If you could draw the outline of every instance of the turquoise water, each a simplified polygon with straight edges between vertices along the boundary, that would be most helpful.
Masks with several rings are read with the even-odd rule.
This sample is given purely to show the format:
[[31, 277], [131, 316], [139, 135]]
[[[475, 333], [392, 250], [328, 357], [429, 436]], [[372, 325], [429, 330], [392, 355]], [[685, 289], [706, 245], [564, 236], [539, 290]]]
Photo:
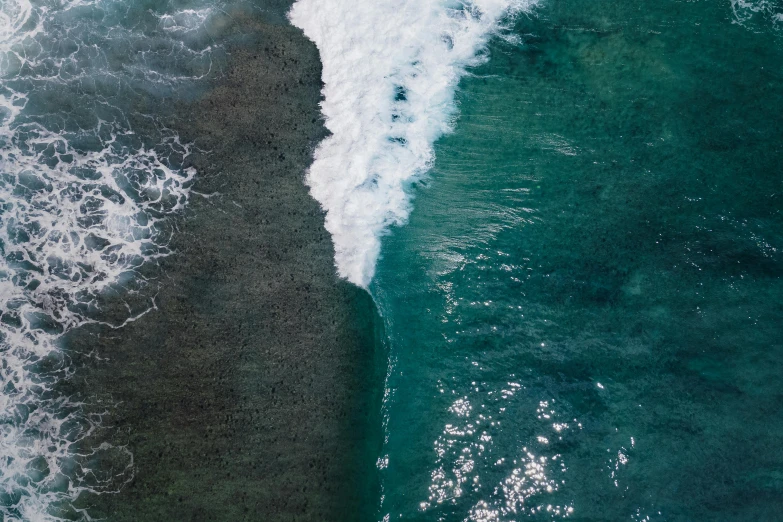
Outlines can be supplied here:
[[434, 166], [426, 179], [411, 189], [416, 201], [408, 223], [385, 236], [372, 290], [386, 324], [390, 356], [384, 412], [384, 448], [378, 462], [383, 484], [379, 518], [411, 520], [604, 520], [771, 521], [783, 518], [782, 398], [783, 184], [780, 167], [783, 97], [783, 44], [778, 3], [584, 0], [548, 0], [514, 26], [520, 44], [497, 39], [489, 46], [490, 60], [462, 81], [457, 96], [461, 113], [454, 133], [436, 143]]

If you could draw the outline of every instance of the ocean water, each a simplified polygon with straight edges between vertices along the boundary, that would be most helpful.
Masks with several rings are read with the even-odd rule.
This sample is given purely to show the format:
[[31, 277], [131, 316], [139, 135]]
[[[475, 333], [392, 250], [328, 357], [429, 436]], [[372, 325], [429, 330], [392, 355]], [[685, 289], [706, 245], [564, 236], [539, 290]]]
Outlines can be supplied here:
[[324, 115], [333, 136], [320, 145], [307, 181], [326, 210], [340, 274], [370, 290], [384, 320], [390, 353], [384, 402], [383, 449], [377, 462], [382, 484], [379, 520], [779, 520], [783, 511], [783, 453], [779, 451], [783, 357], [781, 341], [781, 202], [781, 5], [773, 2], [636, 2], [553, 0], [537, 3], [385, 2], [380, 6], [346, 2], [321, 3], [302, 1], [295, 5], [291, 20], [318, 44], [324, 63]]
[[[169, 254], [168, 244], [174, 229], [170, 219], [188, 204], [195, 171], [183, 165], [193, 149], [160, 121], [160, 99], [197, 96], [202, 81], [217, 74], [222, 50], [208, 32], [219, 21], [210, 2], [183, 2], [4, 0], [0, 3], [0, 270], [0, 350], [2, 357], [0, 408], [0, 517], [7, 520], [89, 519], [89, 515], [72, 503], [83, 494], [116, 492], [134, 476], [133, 456], [126, 448], [107, 444], [84, 445], [102, 428], [105, 413], [86, 413], [80, 399], [69, 396], [62, 385], [78, 373], [61, 341], [64, 334], [88, 323], [107, 323], [117, 329], [155, 309], [155, 302], [138, 291], [156, 284], [140, 275], [142, 268]], [[124, 311], [109, 318], [102, 313], [106, 299], [119, 300]]]
[[469, 69], [456, 88], [453, 132], [434, 143], [427, 172], [404, 187], [410, 213], [407, 223], [384, 230], [374, 279], [369, 286], [385, 322], [390, 354], [384, 404], [383, 447], [378, 463], [382, 484], [378, 519], [431, 521], [592, 520], [773, 521], [783, 518], [783, 420], [783, 322], [783, 175], [780, 164], [783, 139], [783, 38], [780, 3], [582, 0], [544, 0], [493, 30], [481, 65]]
[[[331, 134], [314, 150], [314, 163], [303, 180], [324, 211], [338, 274], [371, 294], [383, 321], [383, 353], [388, 353], [370, 375], [386, 375], [375, 438], [343, 437], [361, 449], [288, 458], [335, 445], [331, 433], [352, 431], [351, 416], [377, 417], [346, 404], [344, 391], [375, 394], [344, 360], [308, 356], [291, 347], [289, 359], [265, 352], [257, 337], [309, 325], [340, 341], [331, 300], [309, 302], [311, 280], [303, 274], [312, 258], [288, 272], [288, 257], [264, 241], [264, 268], [279, 274], [265, 281], [269, 295], [296, 296], [275, 304], [252, 293], [267, 311], [208, 293], [220, 278], [237, 283], [228, 251], [191, 263], [207, 291], [173, 293], [168, 310], [159, 309], [154, 289], [164, 277], [154, 269], [178, 236], [177, 218], [199, 194], [189, 159], [197, 151], [164, 118], [178, 103], [209, 100], [209, 83], [222, 78], [230, 58], [220, 36], [235, 15], [283, 10], [284, 1], [0, 0], [0, 515], [4, 520], [91, 520], [94, 495], [127, 500], [127, 510], [106, 501], [108, 516], [180, 512], [206, 516], [201, 504], [235, 499], [225, 517], [250, 519], [262, 498], [280, 513], [320, 521], [324, 516], [305, 504], [306, 488], [339, 494], [341, 486], [322, 483], [335, 460], [349, 460], [377, 442], [375, 472], [357, 498], [379, 486], [377, 497], [343, 519], [453, 521], [573, 520], [779, 521], [783, 512], [783, 179], [780, 168], [783, 108], [783, 4], [775, 0], [661, 1], [628, 0], [296, 0], [288, 19], [317, 45], [323, 63], [323, 122]], [[130, 447], [100, 442], [117, 405], [84, 404], [69, 385], [86, 375], [74, 360], [96, 360], [106, 354], [74, 354], [63, 347], [64, 336], [83, 326], [97, 324], [123, 335], [123, 326], [172, 313], [149, 338], [166, 338], [166, 327], [186, 329], [179, 297], [211, 318], [217, 309], [235, 310], [242, 349], [207, 382], [186, 354], [172, 365], [181, 388], [152, 390], [133, 410], [172, 413], [172, 419], [150, 420], [137, 443], [149, 468], [139, 470]], [[303, 124], [298, 105], [283, 95], [295, 74], [253, 84], [280, 108], [258, 134], [231, 145], [263, 148], [276, 166], [242, 194], [274, 200], [276, 170], [305, 168], [296, 157], [308, 143], [278, 151], [275, 126]], [[275, 223], [296, 219], [290, 208], [267, 215], [256, 208], [241, 230], [257, 224], [288, 249], [316, 258], [315, 235]], [[276, 45], [290, 33], [261, 32], [281, 69], [301, 67], [296, 46]], [[237, 408], [214, 413], [224, 424], [194, 426], [205, 395]], [[272, 448], [224, 447], [210, 440], [213, 427]], [[303, 410], [311, 433], [273, 431]], [[346, 381], [315, 388], [309, 370]], [[124, 352], [128, 382], [135, 382], [133, 357]], [[310, 408], [307, 397], [342, 403]], [[289, 278], [298, 293], [274, 293]], [[210, 274], [200, 265], [223, 266], [226, 273]], [[332, 273], [312, 278], [323, 290]], [[174, 441], [206, 441], [173, 450]], [[192, 128], [209, 133], [210, 121]]]

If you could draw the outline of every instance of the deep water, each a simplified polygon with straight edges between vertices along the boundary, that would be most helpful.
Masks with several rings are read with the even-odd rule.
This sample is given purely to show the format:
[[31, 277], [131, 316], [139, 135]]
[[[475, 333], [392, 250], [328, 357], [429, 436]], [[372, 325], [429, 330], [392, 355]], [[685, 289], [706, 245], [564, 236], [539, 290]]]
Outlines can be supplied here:
[[383, 484], [379, 518], [425, 521], [548, 520], [774, 521], [783, 518], [783, 380], [783, 253], [783, 179], [780, 166], [783, 131], [783, 35], [777, 3], [583, 0], [548, 0], [514, 26], [519, 43], [495, 38], [489, 49], [491, 59], [462, 81], [457, 96], [461, 113], [454, 133], [436, 143], [433, 170], [411, 190], [416, 199], [409, 221], [384, 239], [372, 291], [386, 324], [390, 354], [384, 406], [384, 450], [378, 462]]

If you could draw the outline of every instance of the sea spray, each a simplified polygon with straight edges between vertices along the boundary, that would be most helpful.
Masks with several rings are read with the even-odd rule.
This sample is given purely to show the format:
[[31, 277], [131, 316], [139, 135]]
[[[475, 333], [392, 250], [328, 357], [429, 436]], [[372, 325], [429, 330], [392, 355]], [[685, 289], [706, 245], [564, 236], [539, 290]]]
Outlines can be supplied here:
[[[141, 266], [169, 253], [167, 242], [173, 230], [169, 216], [186, 207], [195, 172], [182, 166], [191, 149], [152, 115], [135, 112], [146, 95], [165, 95], [211, 73], [215, 49], [211, 38], [205, 38], [203, 24], [209, 20], [209, 9], [172, 9], [163, 1], [156, 12], [119, 1], [30, 2], [26, 0], [0, 2], [0, 286], [0, 387], [0, 518], [33, 521], [91, 518], [71, 503], [82, 494], [115, 491], [133, 477], [132, 455], [124, 448], [101, 444], [88, 449], [81, 443], [100, 429], [105, 413], [88, 414], [80, 401], [63, 394], [61, 384], [76, 372], [59, 343], [63, 334], [85, 323], [103, 322], [100, 298], [109, 291], [120, 297]], [[108, 325], [117, 328], [154, 308], [154, 302], [128, 307], [127, 314]], [[146, 123], [144, 133], [136, 133], [131, 116]]]
[[289, 17], [319, 48], [323, 64], [324, 100], [321, 104], [327, 127], [332, 134], [318, 146], [307, 180], [312, 194], [326, 211], [326, 227], [333, 237], [338, 274], [365, 288], [372, 279], [379, 254], [381, 238], [391, 226], [405, 223], [411, 208], [410, 184], [427, 170], [433, 159], [432, 143], [452, 128], [456, 110], [454, 93], [467, 68], [480, 64], [486, 57], [483, 51], [489, 39], [509, 16], [532, 8], [535, 0], [478, 0], [468, 3], [439, 0], [383, 0], [379, 2], [364, 2], [357, 0], [299, 0], [293, 6]]

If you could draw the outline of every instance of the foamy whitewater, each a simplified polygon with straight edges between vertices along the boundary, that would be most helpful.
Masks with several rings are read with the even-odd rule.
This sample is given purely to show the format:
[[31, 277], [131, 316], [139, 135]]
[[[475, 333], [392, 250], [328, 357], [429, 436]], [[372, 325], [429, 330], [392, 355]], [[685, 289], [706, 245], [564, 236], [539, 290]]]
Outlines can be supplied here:
[[[34, 521], [91, 518], [71, 504], [81, 493], [115, 491], [133, 477], [132, 456], [124, 449], [104, 444], [88, 448], [82, 443], [98, 429], [105, 414], [86, 415], [82, 404], [58, 392], [58, 385], [75, 373], [58, 342], [65, 333], [83, 324], [101, 321], [97, 298], [109, 290], [121, 297], [124, 285], [140, 266], [169, 253], [166, 244], [173, 228], [166, 218], [186, 206], [195, 172], [181, 166], [190, 149], [173, 133], [146, 115], [153, 132], [138, 136], [127, 118], [131, 104], [149, 93], [162, 94], [210, 72], [212, 48], [200, 42], [199, 29], [209, 15], [209, 9], [167, 10], [163, 1], [157, 14], [117, 1], [3, 0], [0, 4], [0, 284], [0, 350], [2, 354], [0, 405], [0, 512], [4, 520]], [[152, 302], [140, 309], [129, 306], [124, 322], [131, 321], [155, 307]], [[98, 459], [110, 458], [116, 467], [97, 466]]]
[[381, 238], [391, 226], [404, 224], [411, 209], [410, 183], [427, 171], [433, 159], [433, 142], [451, 130], [456, 111], [454, 96], [459, 81], [468, 68], [480, 64], [485, 58], [483, 51], [489, 39], [509, 16], [532, 9], [535, 0], [476, 0], [470, 3], [444, 0], [381, 0], [374, 2], [355, 0], [299, 0], [293, 6], [289, 17], [318, 47], [323, 65], [324, 99], [322, 110], [331, 135], [318, 146], [307, 180], [313, 196], [326, 211], [326, 227], [333, 237], [338, 274], [359, 286], [367, 287], [372, 279], [379, 254]]
[[779, 0], [731, 0], [731, 5], [736, 23], [753, 30], [757, 32], [762, 32], [770, 25], [776, 30], [783, 28], [783, 3]]

